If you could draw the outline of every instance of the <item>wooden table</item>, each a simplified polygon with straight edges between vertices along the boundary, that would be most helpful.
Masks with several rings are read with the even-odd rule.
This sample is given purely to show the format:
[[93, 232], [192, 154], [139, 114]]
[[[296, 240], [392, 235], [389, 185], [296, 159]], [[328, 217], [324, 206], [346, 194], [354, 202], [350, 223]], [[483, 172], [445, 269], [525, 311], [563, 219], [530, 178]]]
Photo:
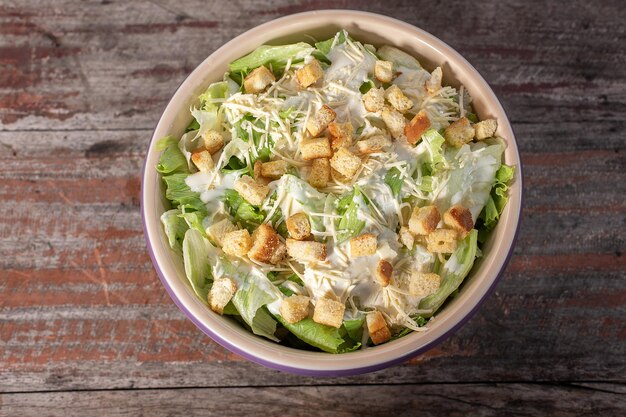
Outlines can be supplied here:
[[[317, 415], [617, 415], [626, 413], [626, 201], [626, 14], [621, 1], [548, 3], [519, 1], [455, 2], [442, 6], [433, 1], [288, 1], [283, 0], [206, 2], [176, 1], [1, 1], [0, 8], [0, 404], [1, 416], [134, 415]], [[483, 75], [501, 99], [514, 126], [525, 165], [525, 204], [522, 230], [513, 259], [495, 293], [466, 326], [437, 347], [401, 366], [353, 378], [319, 379], [297, 376], [266, 369], [227, 352], [199, 331], [173, 304], [156, 276], [146, 250], [139, 211], [140, 172], [147, 144], [158, 118], [178, 85], [191, 70], [220, 45], [255, 25], [293, 12], [330, 7], [363, 9], [397, 17], [435, 34], [463, 54]]]

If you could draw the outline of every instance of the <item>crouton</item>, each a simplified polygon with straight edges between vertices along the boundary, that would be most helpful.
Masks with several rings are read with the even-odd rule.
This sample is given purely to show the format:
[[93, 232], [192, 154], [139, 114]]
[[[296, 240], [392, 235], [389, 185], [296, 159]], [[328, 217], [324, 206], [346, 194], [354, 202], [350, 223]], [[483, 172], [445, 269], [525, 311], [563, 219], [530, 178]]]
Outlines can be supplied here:
[[497, 121], [494, 119], [487, 119], [479, 122], [474, 125], [475, 133], [474, 138], [477, 140], [481, 140], [492, 137], [494, 136], [497, 129]]
[[474, 222], [470, 210], [461, 205], [458, 204], [451, 207], [444, 213], [443, 218], [444, 224], [449, 227], [457, 231], [461, 237], [465, 236], [472, 230], [474, 226]]
[[404, 128], [404, 132], [408, 143], [415, 145], [421, 141], [421, 136], [430, 128], [431, 124], [428, 116], [424, 110], [420, 110], [413, 118]]
[[296, 78], [299, 84], [302, 88], [306, 88], [315, 83], [322, 78], [324, 74], [321, 66], [318, 60], [314, 59], [311, 62], [305, 65], [301, 68], [295, 71]]
[[286, 254], [286, 248], [284, 243], [280, 240], [279, 236], [273, 228], [267, 224], [262, 224], [256, 229], [252, 235], [253, 244], [248, 254], [249, 257], [254, 260], [265, 263], [276, 264], [280, 262]]
[[308, 296], [298, 295], [293, 295], [282, 300], [279, 311], [282, 318], [289, 323], [296, 323], [308, 317], [310, 299]]
[[330, 161], [330, 166], [346, 178], [351, 179], [356, 173], [361, 166], [361, 159], [345, 148], [340, 148], [332, 157]]
[[335, 111], [327, 105], [323, 105], [316, 113], [313, 117], [309, 118], [306, 127], [310, 134], [314, 137], [316, 137], [325, 130], [328, 125], [335, 119], [336, 115]]
[[211, 310], [221, 315], [225, 307], [230, 301], [237, 290], [237, 285], [235, 281], [227, 277], [222, 277], [215, 279], [208, 294], [207, 300]]
[[392, 145], [392, 143], [389, 137], [382, 135], [374, 135], [356, 142], [356, 146], [358, 150], [361, 154], [369, 154], [379, 152]]
[[375, 254], [377, 249], [377, 239], [376, 235], [369, 233], [351, 238], [349, 242], [350, 246], [350, 254], [352, 258], [371, 255]]
[[370, 112], [377, 112], [382, 110], [384, 106], [384, 90], [381, 88], [371, 88], [367, 93], [362, 96], [363, 103], [366, 110]]
[[433, 95], [441, 89], [442, 85], [442, 76], [443, 76], [441, 68], [437, 67], [431, 74], [430, 78], [425, 82], [425, 87], [429, 95]]
[[374, 67], [374, 74], [376, 78], [381, 82], [386, 83], [390, 83], [393, 79], [394, 75], [393, 70], [393, 63], [389, 61], [377, 60]]
[[298, 240], [303, 240], [309, 237], [311, 233], [311, 227], [308, 216], [304, 212], [300, 212], [290, 216], [286, 221], [286, 225], [289, 233], [292, 238]]
[[397, 85], [391, 85], [385, 92], [385, 97], [390, 104], [398, 111], [401, 113], [405, 113], [406, 112], [413, 107], [413, 103], [401, 90]]
[[343, 321], [343, 317], [345, 309], [345, 305], [343, 303], [327, 298], [320, 298], [316, 301], [313, 317], [313, 321], [317, 322], [317, 323], [337, 328], [341, 327]]
[[380, 260], [377, 265], [374, 275], [377, 281], [382, 287], [386, 287], [390, 284], [393, 272], [393, 267], [388, 261], [384, 260]]
[[370, 338], [375, 345], [377, 345], [389, 341], [391, 338], [391, 333], [389, 328], [381, 312], [377, 311], [373, 311], [366, 315], [366, 322]]
[[300, 144], [300, 150], [303, 160], [311, 160], [319, 158], [330, 158], [332, 155], [332, 151], [330, 145], [329, 139], [326, 137], [319, 138], [315, 138], [307, 139], [303, 140]]
[[413, 272], [409, 279], [409, 286], [408, 290], [411, 295], [416, 296], [425, 297], [430, 295], [434, 293], [439, 289], [441, 281], [441, 277], [437, 274], [433, 273]]
[[200, 172], [207, 172], [211, 171], [214, 167], [214, 163], [210, 153], [205, 149], [201, 149], [203, 150], [198, 150], [193, 152], [191, 156], [191, 160]]
[[206, 228], [206, 232], [209, 238], [216, 244], [221, 247], [224, 236], [229, 233], [237, 230], [237, 226], [236, 226], [228, 219], [222, 219], [221, 221], [217, 222]]
[[436, 206], [425, 206], [423, 207], [415, 207], [410, 218], [408, 223], [409, 229], [414, 235], [427, 235], [434, 231], [441, 219], [441, 216]]
[[224, 145], [224, 139], [222, 135], [218, 132], [213, 130], [209, 130], [202, 136], [204, 147], [209, 153], [213, 154], [220, 150]]
[[263, 91], [267, 87], [275, 81], [275, 76], [269, 69], [264, 66], [260, 66], [252, 71], [245, 77], [244, 82], [244, 91], [247, 93], [259, 93]]
[[313, 160], [310, 171], [308, 175], [308, 181], [310, 185], [316, 188], [322, 188], [326, 187], [328, 182], [330, 178], [330, 164], [329, 159], [325, 158], [318, 158]]
[[234, 188], [246, 201], [255, 206], [260, 206], [269, 193], [269, 187], [256, 181], [251, 176], [243, 176], [235, 181]]
[[286, 161], [282, 160], [273, 161], [262, 163], [261, 168], [261, 176], [272, 179], [278, 179], [288, 171], [289, 165]]
[[334, 152], [341, 147], [346, 147], [350, 146], [352, 142], [353, 128], [352, 124], [350, 122], [346, 122], [342, 123], [333, 122], [328, 125], [329, 132], [331, 135], [331, 147]]
[[262, 176], [262, 168], [263, 162], [259, 160], [256, 160], [253, 166], [253, 178], [260, 184], [264, 185], [268, 185], [271, 181], [271, 180]]
[[399, 232], [400, 242], [410, 250], [413, 249], [413, 248], [415, 241], [413, 234], [410, 231], [408, 227], [406, 227], [402, 226]]
[[457, 233], [455, 230], [445, 229], [436, 229], [426, 237], [427, 250], [432, 253], [451, 253], [455, 251], [457, 246]]
[[474, 128], [466, 117], [463, 117], [454, 122], [444, 130], [444, 136], [447, 142], [451, 145], [458, 148], [469, 142], [474, 138], [475, 132]]
[[288, 255], [300, 262], [307, 262], [324, 261], [327, 256], [327, 249], [325, 244], [313, 241], [301, 241], [289, 238], [286, 241], [287, 251]]
[[404, 128], [406, 124], [406, 120], [403, 115], [393, 108], [385, 107], [382, 112], [381, 116], [391, 134], [394, 139], [399, 138], [404, 132]]
[[239, 230], [233, 231], [224, 235], [222, 239], [222, 248], [225, 253], [229, 255], [242, 256], [246, 255], [252, 246], [252, 239], [247, 229], [243, 229]]

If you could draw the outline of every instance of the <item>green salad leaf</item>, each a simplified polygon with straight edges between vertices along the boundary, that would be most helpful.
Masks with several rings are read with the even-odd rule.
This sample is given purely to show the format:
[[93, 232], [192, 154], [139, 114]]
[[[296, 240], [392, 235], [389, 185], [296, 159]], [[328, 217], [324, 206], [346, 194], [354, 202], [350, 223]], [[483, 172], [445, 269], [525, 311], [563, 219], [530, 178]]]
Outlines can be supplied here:
[[235, 223], [239, 223], [252, 233], [263, 221], [265, 218], [265, 213], [260, 208], [253, 206], [242, 198], [236, 190], [226, 190], [224, 193], [224, 202], [229, 211], [230, 215], [234, 218]]
[[274, 334], [276, 331], [276, 322], [268, 311], [263, 307], [271, 302], [275, 301], [276, 297], [268, 293], [255, 283], [252, 276], [248, 276], [243, 279], [243, 285], [238, 290], [232, 298], [232, 302], [243, 319], [250, 327], [255, 334], [263, 336], [275, 341], [280, 341]]
[[401, 173], [399, 169], [393, 166], [386, 174], [384, 178], [384, 182], [389, 186], [394, 196], [398, 197], [402, 188], [404, 181], [402, 178]]
[[178, 252], [182, 252], [182, 243], [186, 232], [189, 228], [189, 226], [181, 216], [181, 211], [178, 209], [173, 209], [163, 213], [160, 218], [162, 224], [164, 228], [170, 247]]
[[477, 250], [477, 240], [478, 232], [474, 228], [459, 245], [455, 251], [441, 268], [440, 274], [441, 278], [441, 284], [438, 290], [433, 294], [422, 299], [419, 305], [419, 310], [430, 310], [430, 314], [422, 315], [427, 318], [436, 312], [452, 293], [457, 290], [473, 266]]
[[275, 75], [280, 75], [290, 59], [292, 63], [300, 62], [314, 50], [312, 46], [303, 42], [293, 44], [276, 46], [266, 45], [262, 45], [247, 55], [234, 61], [229, 64], [230, 77], [239, 84], [242, 84], [243, 80], [248, 73], [254, 69], [263, 65], [271, 69]]
[[211, 265], [209, 261], [210, 252], [214, 249], [207, 239], [203, 237], [201, 233], [194, 229], [188, 229], [184, 237], [182, 248], [185, 273], [196, 295], [205, 303], [207, 303], [207, 297], [212, 281]]
[[[350, 193], [344, 195], [341, 199], [337, 200], [336, 207], [338, 214], [342, 216], [337, 225], [337, 236], [340, 243], [350, 238], [358, 235], [365, 226], [366, 222], [359, 217], [359, 211], [365, 209], [366, 204], [358, 186], [355, 186], [354, 190]], [[364, 204], [360, 204], [362, 200]]]
[[156, 145], [157, 149], [162, 151], [156, 168], [158, 172], [164, 175], [175, 173], [189, 173], [187, 161], [185, 157], [178, 147], [178, 140], [174, 137], [168, 136], [159, 140]]
[[294, 335], [299, 339], [308, 344], [329, 353], [342, 353], [357, 345], [353, 343], [347, 342], [341, 336], [340, 329], [335, 328], [317, 323], [310, 318], [306, 318], [296, 323], [289, 323], [283, 319], [280, 315], [275, 315], [276, 319]]
[[184, 173], [178, 173], [162, 177], [162, 178], [166, 185], [166, 198], [186, 211], [189, 209], [198, 211], [202, 213], [206, 213], [206, 207], [200, 198], [200, 194], [191, 190], [185, 182], [188, 174]]

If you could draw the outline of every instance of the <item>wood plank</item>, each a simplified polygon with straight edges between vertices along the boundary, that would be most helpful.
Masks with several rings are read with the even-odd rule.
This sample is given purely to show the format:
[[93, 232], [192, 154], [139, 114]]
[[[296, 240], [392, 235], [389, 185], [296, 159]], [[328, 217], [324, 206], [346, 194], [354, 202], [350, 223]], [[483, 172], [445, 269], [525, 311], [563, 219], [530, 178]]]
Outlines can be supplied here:
[[[84, 2], [78, 7], [70, 0], [56, 2], [54, 7], [42, 8], [37, 0], [4, 3], [0, 10], [0, 63], [5, 69], [0, 77], [0, 129], [11, 130], [98, 128], [153, 128], [164, 106], [185, 76], [208, 55], [224, 43], [247, 29], [282, 15], [316, 8], [339, 7], [378, 12], [405, 20], [442, 38], [469, 59], [485, 77], [500, 97], [514, 122], [623, 122], [622, 115], [626, 108], [626, 68], [619, 64], [626, 59], [625, 50], [614, 46], [626, 43], [623, 22], [626, 18], [621, 2], [614, 0], [591, 6], [584, 1], [571, 2], [565, 7], [548, 5], [535, 1], [520, 3], [512, 0], [463, 7], [462, 19], [455, 13], [441, 13], [438, 3], [407, 2], [375, 3], [358, 0], [345, 1], [340, 4], [319, 0], [291, 2], [285, 0], [252, 2], [243, 7], [237, 2], [228, 2], [200, 7], [186, 0], [155, 2]], [[558, 19], [544, 19], [550, 12], [562, 17]]]
[[443, 415], [452, 416], [498, 416], [502, 415], [519, 416], [549, 415], [554, 417], [575, 415], [582, 416], [621, 416], [626, 405], [623, 386], [611, 384], [598, 384], [592, 387], [585, 386], [516, 383], [512, 384], [439, 384], [399, 385], [294, 387], [183, 389], [146, 390], [0, 394], [3, 415], [37, 416], [64, 416], [68, 415], [97, 416], [177, 415], [183, 412], [188, 416], [246, 416], [269, 415], [312, 416], [382, 416]]

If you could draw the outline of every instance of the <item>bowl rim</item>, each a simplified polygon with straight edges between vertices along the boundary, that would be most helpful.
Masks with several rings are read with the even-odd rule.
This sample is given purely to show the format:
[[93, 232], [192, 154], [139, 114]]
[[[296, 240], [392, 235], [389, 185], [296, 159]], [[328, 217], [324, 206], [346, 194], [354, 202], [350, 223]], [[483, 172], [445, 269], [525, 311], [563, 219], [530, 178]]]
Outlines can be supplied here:
[[[501, 103], [489, 85], [479, 72], [459, 53], [437, 37], [415, 26], [397, 19], [376, 13], [343, 9], [328, 9], [303, 12], [289, 15], [271, 20], [246, 31], [227, 42], [210, 54], [186, 77], [176, 89], [160, 117], [149, 142], [141, 173], [140, 206], [143, 230], [149, 255], [159, 278], [170, 297], [182, 312], [204, 333], [223, 347], [251, 361], [269, 368], [301, 375], [327, 377], [351, 376], [380, 370], [398, 364], [427, 351], [449, 337], [469, 321], [495, 289], [512, 257], [521, 226], [521, 213], [523, 205], [523, 167], [513, 128]], [[159, 131], [166, 115], [170, 113], [170, 107], [185, 85], [204, 65], [212, 56], [225, 51], [230, 47], [243, 40], [263, 32], [270, 27], [302, 19], [319, 19], [325, 16], [339, 17], [344, 16], [361, 19], [372, 19], [388, 25], [394, 25], [419, 35], [422, 40], [426, 39], [429, 46], [435, 45], [439, 49], [443, 49], [446, 56], [451, 56], [462, 63], [482, 83], [486, 93], [495, 103], [497, 109], [506, 117], [506, 125], [510, 130], [512, 135], [507, 139], [517, 159], [516, 179], [519, 201], [517, 211], [509, 213], [516, 224], [511, 240], [506, 255], [499, 265], [497, 272], [490, 274], [494, 277], [489, 285], [475, 301], [471, 309], [446, 330], [432, 340], [395, 357], [378, 362], [372, 360], [366, 365], [319, 369], [311, 366], [301, 366], [283, 364], [280, 357], [270, 360], [250, 350], [244, 349], [221, 335], [202, 322], [178, 296], [166, 276], [157, 258], [150, 235], [146, 209], [147, 190], [145, 186], [148, 170], [148, 161]], [[251, 334], [252, 337], [262, 340], [261, 344], [269, 343], [280, 348], [304, 354], [309, 352], [283, 346]], [[363, 351], [336, 355], [314, 352], [318, 355], [343, 359]], [[366, 350], [381, 350], [385, 345]], [[512, 197], [506, 210], [510, 211]]]

